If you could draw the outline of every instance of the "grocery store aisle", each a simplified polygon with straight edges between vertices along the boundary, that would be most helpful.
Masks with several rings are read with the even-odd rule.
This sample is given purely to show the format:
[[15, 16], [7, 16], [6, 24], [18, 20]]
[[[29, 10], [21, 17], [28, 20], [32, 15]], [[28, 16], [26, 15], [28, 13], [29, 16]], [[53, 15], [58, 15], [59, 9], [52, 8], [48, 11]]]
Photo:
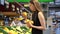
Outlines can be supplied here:
[[43, 31], [43, 34], [52, 34], [51, 30], [49, 29], [45, 29], [47, 30]]

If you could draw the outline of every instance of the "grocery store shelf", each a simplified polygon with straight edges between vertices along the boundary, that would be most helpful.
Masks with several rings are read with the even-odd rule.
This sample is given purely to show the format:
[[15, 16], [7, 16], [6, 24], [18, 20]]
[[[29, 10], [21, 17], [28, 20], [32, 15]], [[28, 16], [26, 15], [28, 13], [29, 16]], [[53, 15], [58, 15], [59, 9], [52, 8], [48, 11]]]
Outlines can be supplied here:
[[20, 15], [15, 12], [1, 12], [3, 15], [8, 16], [18, 16]]

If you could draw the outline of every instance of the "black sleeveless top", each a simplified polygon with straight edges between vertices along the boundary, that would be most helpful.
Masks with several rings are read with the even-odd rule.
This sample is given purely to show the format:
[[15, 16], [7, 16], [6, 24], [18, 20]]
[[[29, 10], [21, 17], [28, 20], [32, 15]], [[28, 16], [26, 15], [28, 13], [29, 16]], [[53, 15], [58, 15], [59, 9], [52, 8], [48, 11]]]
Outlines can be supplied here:
[[[32, 15], [32, 19], [34, 22], [33, 26], [34, 25], [37, 26], [41, 26], [38, 16], [38, 11], [35, 11]], [[42, 30], [37, 30], [39, 29], [32, 28], [32, 34], [43, 34]]]

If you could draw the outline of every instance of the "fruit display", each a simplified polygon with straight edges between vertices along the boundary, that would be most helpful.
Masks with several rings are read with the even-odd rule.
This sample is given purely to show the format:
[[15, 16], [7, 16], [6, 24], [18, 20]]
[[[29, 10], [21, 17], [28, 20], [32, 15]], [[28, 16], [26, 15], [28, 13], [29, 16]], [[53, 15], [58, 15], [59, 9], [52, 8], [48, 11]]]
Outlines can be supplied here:
[[22, 16], [27, 16], [28, 13], [26, 12], [22, 12]]
[[11, 26], [13, 27], [7, 26], [0, 26], [0, 34], [31, 34], [32, 29], [26, 26], [21, 26], [23, 27], [17, 26]]
[[18, 18], [18, 20], [23, 20], [25, 18], [20, 17], [22, 18]]
[[26, 18], [25, 23], [28, 23], [29, 21], [29, 19], [27, 19]]
[[29, 23], [33, 24], [34, 22], [31, 20], [27, 19], [26, 18], [25, 23]]

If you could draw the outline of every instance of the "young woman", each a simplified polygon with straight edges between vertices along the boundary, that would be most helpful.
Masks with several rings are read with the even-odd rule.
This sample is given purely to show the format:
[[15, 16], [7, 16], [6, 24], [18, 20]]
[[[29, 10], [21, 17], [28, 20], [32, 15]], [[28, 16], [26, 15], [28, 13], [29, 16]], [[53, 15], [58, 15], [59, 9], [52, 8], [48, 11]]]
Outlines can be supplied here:
[[43, 34], [43, 30], [45, 30], [46, 29], [45, 24], [46, 26], [45, 21], [45, 19], [43, 15], [42, 9], [38, 1], [39, 0], [31, 0], [29, 4], [30, 6], [29, 7], [32, 12], [33, 12], [32, 17], [32, 19], [34, 22], [33, 26], [31, 23], [26, 24], [29, 25], [27, 26], [32, 28], [32, 34]]

